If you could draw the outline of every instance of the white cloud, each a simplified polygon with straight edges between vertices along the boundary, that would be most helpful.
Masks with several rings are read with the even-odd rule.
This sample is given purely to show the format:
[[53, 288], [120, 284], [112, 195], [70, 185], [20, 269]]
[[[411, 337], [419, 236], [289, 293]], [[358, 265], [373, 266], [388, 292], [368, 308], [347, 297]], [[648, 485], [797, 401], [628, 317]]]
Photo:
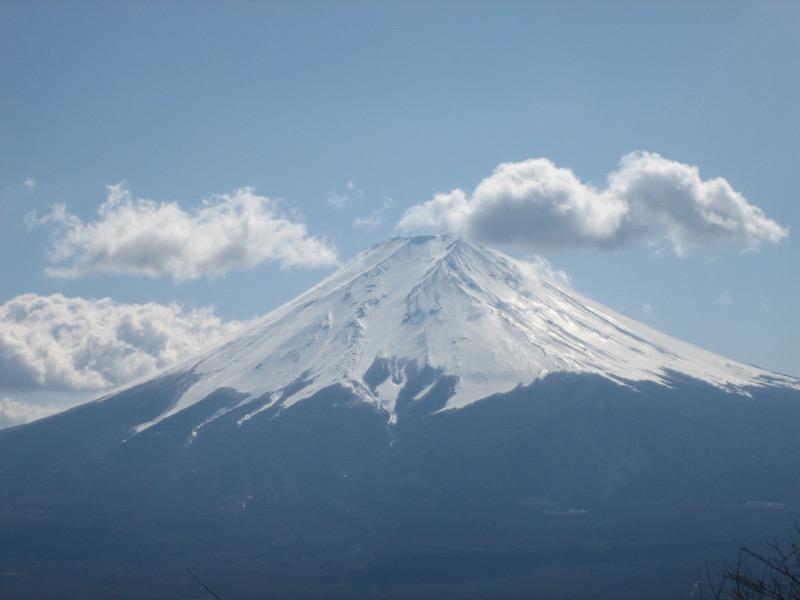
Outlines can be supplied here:
[[283, 214], [277, 201], [256, 194], [252, 188], [244, 188], [206, 200], [198, 210], [186, 211], [173, 202], [158, 202], [133, 197], [123, 184], [108, 187], [108, 199], [99, 207], [97, 220], [85, 223], [78, 217], [69, 213], [63, 203], [43, 217], [32, 214], [28, 223], [54, 226], [55, 233], [50, 262], [60, 266], [48, 268], [48, 274], [57, 277], [78, 277], [97, 272], [158, 277], [167, 275], [178, 281], [218, 275], [235, 268], [250, 268], [266, 261], [277, 261], [282, 268], [330, 266], [337, 263], [336, 250], [323, 241], [309, 235], [303, 223], [292, 220]]
[[449, 192], [435, 194], [433, 199], [421, 204], [414, 205], [405, 212], [398, 224], [399, 229], [408, 231], [417, 229], [444, 230], [461, 233], [466, 232], [474, 208], [463, 191], [459, 189], [455, 189]]
[[679, 256], [688, 250], [718, 244], [733, 245], [756, 251], [762, 243], [780, 241], [788, 236], [788, 230], [765, 216], [759, 208], [750, 204], [722, 178], [702, 180], [696, 167], [666, 159], [654, 153], [637, 152], [624, 156], [617, 170], [609, 174], [605, 190], [582, 183], [570, 169], [558, 167], [544, 158], [501, 164], [469, 194], [459, 189], [435, 195], [431, 200], [408, 209], [397, 226], [403, 230], [425, 229], [448, 230], [489, 242], [508, 243], [537, 250], [568, 247], [592, 247], [609, 249], [638, 240], [654, 243], [667, 241]]
[[[571, 278], [565, 271], [554, 268], [546, 258], [536, 255], [531, 255], [520, 261], [515, 262], [517, 267], [531, 276], [526, 279], [533, 281], [538, 281], [542, 275], [547, 278], [556, 280], [566, 287], [571, 288], [572, 284]], [[537, 290], [532, 291], [537, 292]]]
[[0, 428], [3, 428], [26, 423], [54, 414], [65, 408], [54, 404], [40, 405], [32, 404], [16, 401], [8, 397], [0, 399]]
[[647, 303], [643, 305], [642, 309], [642, 313], [646, 316], [650, 317], [654, 314], [654, 309], [652, 305], [648, 303]]
[[65, 297], [59, 294], [48, 296], [25, 294], [14, 298], [0, 306], [0, 386], [3, 391], [48, 389], [57, 390], [99, 390], [115, 386], [153, 373], [158, 369], [169, 365], [241, 327], [241, 322], [223, 322], [208, 308], [185, 311], [178, 305], [140, 304], [120, 304], [109, 299], [91, 300]]
[[686, 250], [718, 243], [739, 245], [748, 250], [755, 250], [764, 242], [774, 243], [788, 237], [788, 230], [765, 216], [761, 209], [752, 205], [723, 178], [702, 180], [697, 167], [669, 160], [653, 153], [637, 152], [626, 156], [621, 160], [620, 168], [609, 175], [609, 191], [627, 202], [630, 213], [621, 232], [622, 236], [666, 237], [672, 244], [676, 253], [683, 254]]

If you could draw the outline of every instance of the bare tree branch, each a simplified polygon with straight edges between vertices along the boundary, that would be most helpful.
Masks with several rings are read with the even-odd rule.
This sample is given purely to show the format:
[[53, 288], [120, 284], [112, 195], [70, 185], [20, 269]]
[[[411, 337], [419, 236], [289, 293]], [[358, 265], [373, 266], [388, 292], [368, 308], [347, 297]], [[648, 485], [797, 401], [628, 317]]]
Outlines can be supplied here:
[[[724, 560], [721, 572], [717, 578], [712, 577], [707, 562], [706, 567], [705, 581], [710, 592], [709, 600], [800, 600], [800, 524], [798, 524], [786, 543], [781, 543], [776, 539], [768, 545], [770, 552], [764, 554], [742, 547], [735, 563]], [[701, 600], [706, 599], [702, 580], [698, 588]]]
[[219, 596], [198, 578], [191, 570], [187, 568], [187, 571], [198, 584], [200, 585], [210, 594], [217, 600], [222, 600]]

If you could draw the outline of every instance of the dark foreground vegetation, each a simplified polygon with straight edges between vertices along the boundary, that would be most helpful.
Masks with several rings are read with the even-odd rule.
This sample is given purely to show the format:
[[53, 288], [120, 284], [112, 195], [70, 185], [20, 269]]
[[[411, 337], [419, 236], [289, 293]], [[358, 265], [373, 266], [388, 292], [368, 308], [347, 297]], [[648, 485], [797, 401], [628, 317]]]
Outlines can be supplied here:
[[[704, 578], [699, 579], [689, 596], [696, 596], [702, 600], [800, 600], [800, 525], [795, 525], [796, 532], [789, 536], [788, 541], [780, 542], [776, 539], [768, 545], [768, 549], [764, 554], [742, 547], [735, 562], [724, 561], [721, 571], [715, 578], [707, 562]], [[224, 600], [220, 596], [191, 571], [187, 570], [190, 576], [215, 600]]]
[[800, 525], [795, 525], [795, 532], [783, 541], [777, 539], [770, 543], [765, 551], [759, 552], [746, 548], [741, 549], [735, 561], [724, 560], [721, 572], [715, 578], [707, 564], [704, 577], [699, 580], [697, 589], [700, 600], [800, 600]]

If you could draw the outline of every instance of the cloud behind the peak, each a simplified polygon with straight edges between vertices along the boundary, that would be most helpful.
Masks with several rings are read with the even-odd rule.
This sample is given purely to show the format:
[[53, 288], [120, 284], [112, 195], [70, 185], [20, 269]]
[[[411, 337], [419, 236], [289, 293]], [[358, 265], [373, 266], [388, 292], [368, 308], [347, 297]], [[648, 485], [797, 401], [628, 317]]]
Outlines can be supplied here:
[[282, 268], [328, 266], [337, 264], [336, 250], [324, 241], [309, 234], [304, 224], [284, 215], [277, 201], [257, 194], [252, 188], [241, 188], [232, 193], [215, 196], [204, 202], [199, 209], [187, 211], [174, 202], [157, 202], [133, 197], [123, 184], [108, 187], [108, 198], [99, 208], [97, 221], [85, 222], [68, 212], [64, 205], [58, 205], [44, 217], [31, 216], [30, 224], [48, 225], [54, 228], [53, 248], [49, 258], [54, 265], [47, 273], [57, 277], [78, 277], [97, 272], [155, 277], [168, 276], [177, 281], [220, 275], [231, 269], [246, 269], [267, 261], [278, 262]]
[[624, 156], [618, 169], [609, 174], [606, 187], [602, 189], [583, 183], [570, 169], [559, 167], [544, 158], [501, 164], [469, 194], [460, 189], [438, 194], [433, 199], [409, 208], [398, 223], [400, 230], [432, 229], [453, 231], [488, 242], [513, 244], [536, 250], [571, 247], [614, 248], [638, 240], [669, 243], [678, 255], [688, 250], [715, 245], [731, 245], [754, 251], [763, 243], [774, 243], [788, 237], [788, 230], [766, 216], [758, 207], [752, 205], [723, 178], [703, 180], [696, 167], [664, 158], [655, 153], [637, 152]]

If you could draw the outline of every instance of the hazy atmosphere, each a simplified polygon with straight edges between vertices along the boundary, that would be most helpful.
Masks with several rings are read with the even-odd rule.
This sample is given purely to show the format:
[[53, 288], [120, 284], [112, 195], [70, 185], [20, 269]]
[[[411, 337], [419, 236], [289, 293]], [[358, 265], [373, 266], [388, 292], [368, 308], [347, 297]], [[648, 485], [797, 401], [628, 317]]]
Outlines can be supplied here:
[[157, 372], [288, 301], [370, 246], [390, 236], [450, 232], [523, 258], [541, 257], [579, 292], [652, 327], [716, 353], [773, 371], [800, 377], [800, 254], [796, 239], [800, 213], [800, 5], [792, 2], [198, 2], [62, 3], [5, 0], [0, 9], [0, 427], [22, 423]]

